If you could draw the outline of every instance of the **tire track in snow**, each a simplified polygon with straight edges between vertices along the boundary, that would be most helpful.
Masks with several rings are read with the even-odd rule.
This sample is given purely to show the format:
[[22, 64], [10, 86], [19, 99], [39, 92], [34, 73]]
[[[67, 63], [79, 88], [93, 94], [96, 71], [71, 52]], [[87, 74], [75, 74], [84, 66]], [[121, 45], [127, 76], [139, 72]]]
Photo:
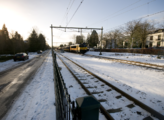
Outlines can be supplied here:
[[[30, 120], [38, 120], [45, 119], [53, 116], [53, 118], [55, 118], [54, 113], [52, 116], [51, 112], [54, 112], [55, 114], [55, 108], [53, 105], [54, 102], [52, 98], [54, 98], [54, 94], [53, 95], [53, 97], [51, 97], [54, 89], [53, 88], [53, 74], [52, 61], [51, 54], [49, 54], [47, 59], [46, 59], [44, 64], [41, 67], [35, 77], [31, 82], [25, 89], [25, 90], [15, 104], [10, 112], [6, 118], [6, 120]], [[50, 116], [46, 116], [49, 114], [51, 114]], [[51, 107], [50, 105], [51, 103]], [[52, 110], [54, 111], [51, 111]]]

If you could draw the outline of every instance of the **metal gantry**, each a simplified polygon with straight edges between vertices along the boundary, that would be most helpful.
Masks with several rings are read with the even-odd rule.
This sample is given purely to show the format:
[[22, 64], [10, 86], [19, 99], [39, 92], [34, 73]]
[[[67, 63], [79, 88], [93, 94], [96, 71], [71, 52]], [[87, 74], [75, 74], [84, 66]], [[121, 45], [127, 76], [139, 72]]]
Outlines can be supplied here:
[[[51, 34], [52, 40], [51, 38], [52, 46], [53, 49], [53, 28], [60, 29], [58, 28], [65, 29], [66, 32], [66, 29], [76, 29], [81, 30], [81, 35], [82, 33], [83, 28], [84, 29], [93, 30], [101, 30], [101, 42], [100, 40], [101, 44], [101, 47], [99, 47], [102, 48], [102, 44], [103, 34], [103, 27], [101, 28], [89, 28], [85, 27], [87, 28], [77, 27], [65, 27], [57, 26], [53, 26], [52, 23], [50, 27], [51, 29]], [[100, 55], [103, 55], [101, 53], [101, 49], [100, 50]]]

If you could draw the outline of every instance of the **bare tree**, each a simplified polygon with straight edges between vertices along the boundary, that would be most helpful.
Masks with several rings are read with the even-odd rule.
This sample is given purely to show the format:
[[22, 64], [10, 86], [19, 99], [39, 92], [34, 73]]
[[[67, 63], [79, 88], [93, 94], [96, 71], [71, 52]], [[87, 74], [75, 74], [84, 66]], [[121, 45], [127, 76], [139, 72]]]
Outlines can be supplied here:
[[146, 43], [146, 39], [149, 33], [155, 30], [154, 25], [154, 23], [149, 23], [149, 22], [145, 20], [146, 21], [144, 21], [140, 23], [138, 28], [137, 31], [140, 38], [142, 44], [142, 48], [145, 48]]
[[110, 48], [113, 48], [111, 47], [115, 48], [119, 46], [120, 46], [120, 42], [122, 46], [123, 40], [122, 42], [123, 38], [122, 40], [123, 36], [122, 31], [120, 29], [116, 29], [116, 30], [109, 31], [109, 32], [104, 34], [103, 38], [106, 42], [106, 48], [108, 44], [109, 46], [110, 44]]
[[140, 20], [133, 20], [135, 21], [131, 21], [127, 23], [124, 29], [124, 31], [125, 35], [128, 40], [130, 44], [129, 48], [130, 46], [132, 49], [133, 45], [133, 41], [137, 39], [133, 39], [136, 38], [137, 31], [140, 23]]

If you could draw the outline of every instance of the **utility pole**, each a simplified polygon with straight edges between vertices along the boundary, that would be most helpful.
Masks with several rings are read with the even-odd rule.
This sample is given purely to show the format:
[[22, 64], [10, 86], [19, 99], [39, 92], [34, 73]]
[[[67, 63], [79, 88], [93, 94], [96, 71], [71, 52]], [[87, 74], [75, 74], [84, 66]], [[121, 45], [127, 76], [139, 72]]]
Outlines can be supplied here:
[[101, 42], [100, 51], [99, 55], [102, 55], [101, 51], [102, 49], [102, 45], [103, 33], [103, 26], [101, 29]]
[[51, 39], [52, 49], [53, 51], [53, 27], [51, 23]]

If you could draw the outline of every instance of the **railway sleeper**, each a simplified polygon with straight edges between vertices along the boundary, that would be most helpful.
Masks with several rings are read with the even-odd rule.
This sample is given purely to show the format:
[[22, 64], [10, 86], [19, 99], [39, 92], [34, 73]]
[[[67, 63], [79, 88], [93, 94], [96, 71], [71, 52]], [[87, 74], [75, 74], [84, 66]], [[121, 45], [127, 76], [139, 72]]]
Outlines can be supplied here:
[[[133, 102], [136, 104], [137, 102], [137, 105], [140, 104], [139, 106], [142, 108], [144, 107], [145, 108], [146, 106], [146, 110], [150, 111], [151, 115], [158, 118], [158, 119], [162, 119], [163, 117], [161, 114], [155, 111], [147, 106], [143, 104], [138, 101]], [[108, 114], [106, 114], [106, 112], [111, 113], [121, 112], [122, 111], [122, 107], [120, 108], [112, 109], [114, 108], [106, 110], [101, 106], [102, 107], [100, 107], [106, 117], [113, 118]], [[136, 107], [132, 104], [128, 104], [130, 105], [125, 106], [130, 109], [134, 107]], [[98, 91], [94, 91], [89, 93], [93, 94], [97, 94], [102, 93]], [[149, 120], [150, 119], [151, 120], [151, 116], [149, 117], [147, 116], [143, 119], [145, 120]], [[137, 115], [142, 115], [142, 112], [138, 111], [135, 111], [135, 113], [139, 114]], [[113, 90], [109, 89], [107, 90], [111, 91]], [[115, 92], [112, 92], [113, 95]], [[126, 94], [124, 92], [121, 93]], [[115, 86], [114, 89], [116, 89]], [[117, 96], [119, 96], [118, 94]]]
[[114, 97], [118, 99], [122, 98], [122, 95], [117, 95], [119, 96]]
[[130, 104], [125, 107], [132, 108], [136, 106], [134, 104]]
[[96, 94], [103, 93], [103, 91], [95, 91], [91, 92], [91, 94]]
[[119, 108], [115, 109], [108, 109], [107, 111], [108, 113], [112, 113], [121, 112], [122, 110], [122, 108]]
[[99, 102], [106, 102], [108, 100], [104, 99], [98, 99]]

